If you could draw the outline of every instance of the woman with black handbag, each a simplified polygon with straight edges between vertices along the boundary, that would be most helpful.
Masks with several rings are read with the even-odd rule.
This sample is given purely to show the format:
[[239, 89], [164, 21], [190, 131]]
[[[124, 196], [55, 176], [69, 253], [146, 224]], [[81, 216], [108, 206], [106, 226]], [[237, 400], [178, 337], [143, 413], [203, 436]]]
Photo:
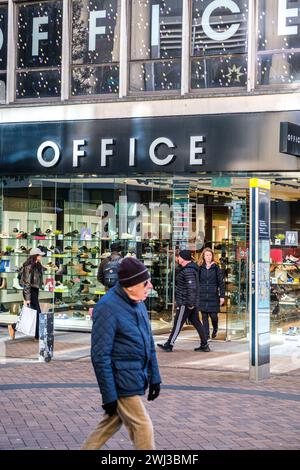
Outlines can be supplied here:
[[212, 337], [213, 338], [217, 337], [218, 325], [218, 315], [220, 308], [224, 303], [225, 299], [225, 287], [222, 270], [214, 260], [214, 252], [209, 248], [205, 248], [201, 254], [199, 266], [199, 306], [202, 316], [203, 326], [208, 340], [210, 338], [209, 317], [211, 318], [213, 328]]

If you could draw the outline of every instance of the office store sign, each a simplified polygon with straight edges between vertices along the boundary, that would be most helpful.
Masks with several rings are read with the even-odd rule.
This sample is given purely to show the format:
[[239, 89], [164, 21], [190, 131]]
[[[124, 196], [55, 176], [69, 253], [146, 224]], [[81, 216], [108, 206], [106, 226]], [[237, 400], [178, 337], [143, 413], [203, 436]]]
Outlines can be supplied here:
[[[227, 40], [238, 34], [241, 25], [238, 20], [233, 22], [229, 27], [224, 30], [213, 27], [217, 15], [223, 10], [229, 15], [234, 15], [243, 14], [248, 7], [248, 2], [244, 2], [231, 0], [206, 0], [201, 6], [203, 9], [201, 20], [201, 24], [205, 35], [212, 40], [218, 42]], [[31, 37], [28, 41], [29, 53], [33, 58], [39, 56], [41, 49], [41, 45], [52, 44], [54, 38], [50, 36], [57, 33], [54, 29], [50, 27], [49, 16], [41, 14], [37, 16], [33, 14], [32, 18], [26, 22], [27, 34]], [[289, 24], [300, 16], [298, 7], [292, 7], [289, 0], [277, 0], [277, 7], [271, 10], [275, 18], [269, 19], [276, 23], [277, 32], [278, 36], [298, 35], [298, 24]], [[105, 9], [95, 9], [88, 12], [87, 47], [89, 52], [97, 50], [97, 38], [105, 36], [108, 32], [110, 28], [111, 15], [109, 11]], [[151, 46], [156, 45], [157, 39], [157, 33], [160, 27], [160, 3], [152, 3], [151, 16]], [[7, 44], [7, 24], [0, 27], [0, 52], [6, 50]], [[61, 9], [61, 2], [48, 2], [52, 7], [52, 12], [56, 9]], [[272, 15], [267, 9], [266, 16]], [[26, 9], [26, 3], [22, 7]]]

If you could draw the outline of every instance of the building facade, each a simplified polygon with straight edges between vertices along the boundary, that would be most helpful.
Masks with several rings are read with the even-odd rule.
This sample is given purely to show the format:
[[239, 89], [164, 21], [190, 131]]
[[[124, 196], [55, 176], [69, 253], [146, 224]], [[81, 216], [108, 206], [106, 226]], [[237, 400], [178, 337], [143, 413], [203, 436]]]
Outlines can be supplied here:
[[16, 271], [32, 246], [42, 246], [46, 254], [45, 291], [40, 295], [45, 303], [54, 305], [56, 329], [91, 329], [90, 310], [104, 290], [96, 278], [97, 266], [110, 251], [112, 242], [119, 242], [124, 255], [140, 257], [150, 269], [154, 288], [147, 303], [154, 326], [170, 321], [173, 307], [176, 249], [190, 247], [197, 257], [204, 245], [212, 247], [225, 273], [226, 285], [226, 303], [220, 316], [224, 339], [245, 337], [248, 330], [249, 177], [260, 177], [271, 181], [271, 258], [270, 273], [272, 330], [298, 325], [300, 318], [300, 251], [298, 239], [300, 216], [300, 109], [300, 0], [109, 0], [16, 1], [0, 2], [1, 212], [1, 316], [15, 314], [23, 297], [16, 278]]

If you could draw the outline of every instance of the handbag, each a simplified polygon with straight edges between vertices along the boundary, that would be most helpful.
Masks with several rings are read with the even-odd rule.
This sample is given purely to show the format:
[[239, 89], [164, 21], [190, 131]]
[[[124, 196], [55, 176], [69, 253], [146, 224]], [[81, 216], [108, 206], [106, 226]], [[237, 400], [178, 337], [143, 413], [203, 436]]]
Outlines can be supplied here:
[[24, 305], [22, 308], [18, 321], [16, 325], [16, 331], [28, 336], [35, 336], [36, 323], [37, 317], [37, 310], [35, 310], [29, 307]]

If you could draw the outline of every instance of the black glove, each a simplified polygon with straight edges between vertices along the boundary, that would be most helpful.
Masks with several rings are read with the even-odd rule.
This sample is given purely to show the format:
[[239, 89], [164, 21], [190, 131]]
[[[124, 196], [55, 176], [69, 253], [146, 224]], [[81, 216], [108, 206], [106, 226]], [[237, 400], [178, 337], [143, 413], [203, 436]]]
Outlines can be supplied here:
[[114, 416], [112, 415], [116, 414], [117, 408], [117, 401], [114, 401], [112, 402], [107, 403], [103, 405], [102, 404], [102, 408], [106, 411], [104, 412], [110, 416]]
[[154, 400], [159, 396], [160, 392], [160, 384], [150, 384], [149, 388], [148, 401], [152, 401]]

